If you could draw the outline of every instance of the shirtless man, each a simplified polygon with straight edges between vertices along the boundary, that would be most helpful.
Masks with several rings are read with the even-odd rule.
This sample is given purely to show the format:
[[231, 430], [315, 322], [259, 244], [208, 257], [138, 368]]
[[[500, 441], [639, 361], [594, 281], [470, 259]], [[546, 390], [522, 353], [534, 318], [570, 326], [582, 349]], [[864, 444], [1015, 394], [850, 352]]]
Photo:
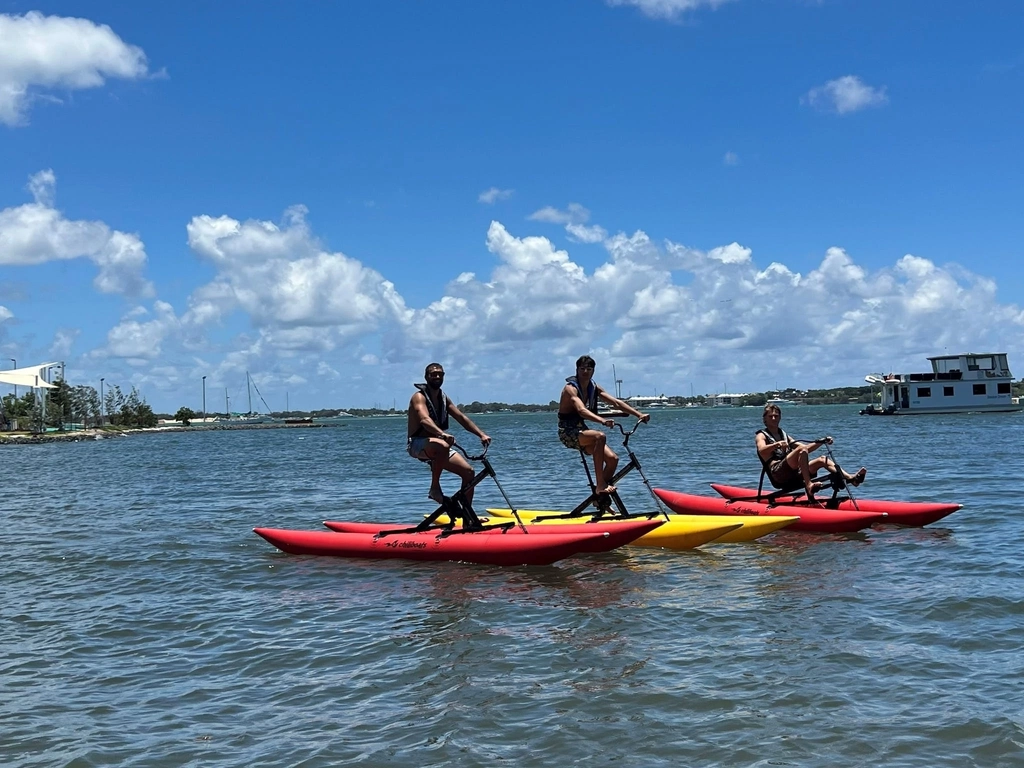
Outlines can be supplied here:
[[[777, 405], [767, 404], [763, 412], [763, 420], [765, 427], [757, 432], [755, 438], [757, 453], [773, 486], [787, 490], [802, 482], [809, 499], [813, 499], [814, 488], [813, 481], [815, 475], [821, 468], [834, 475], [838, 466], [827, 456], [820, 456], [810, 459], [809, 454], [826, 444], [831, 445], [834, 440], [829, 436], [810, 443], [799, 442], [788, 436], [780, 427], [781, 411]], [[864, 481], [867, 470], [862, 466], [857, 473], [852, 475], [843, 470], [842, 474], [848, 484], [855, 487]]]
[[638, 411], [625, 402], [611, 395], [592, 381], [595, 363], [592, 357], [585, 355], [576, 360], [576, 375], [567, 378], [560, 397], [558, 416], [558, 433], [560, 441], [568, 448], [582, 450], [593, 457], [597, 492], [608, 495], [617, 489], [607, 481], [615, 475], [619, 457], [607, 444], [605, 433], [599, 430], [586, 428], [585, 420], [596, 422], [608, 427], [614, 426], [615, 422], [609, 418], [603, 418], [596, 413], [598, 398], [613, 407], [648, 423], [650, 416]]
[[443, 367], [438, 363], [430, 363], [425, 370], [426, 384], [416, 384], [417, 391], [411, 397], [408, 412], [408, 432], [407, 451], [412, 457], [428, 463], [431, 468], [431, 482], [428, 497], [439, 504], [443, 502], [443, 495], [440, 483], [441, 472], [445, 470], [460, 475], [466, 503], [471, 506], [473, 491], [468, 485], [473, 479], [475, 472], [462, 455], [453, 447], [455, 436], [447, 432], [450, 416], [470, 432], [478, 437], [485, 448], [492, 440], [454, 405], [441, 389], [444, 377]]

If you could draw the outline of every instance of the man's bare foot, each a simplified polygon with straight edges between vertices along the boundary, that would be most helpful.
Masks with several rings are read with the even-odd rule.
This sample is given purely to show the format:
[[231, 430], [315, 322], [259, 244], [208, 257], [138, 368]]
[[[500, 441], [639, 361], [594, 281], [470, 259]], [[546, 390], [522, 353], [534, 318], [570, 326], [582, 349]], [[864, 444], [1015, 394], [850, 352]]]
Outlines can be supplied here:
[[428, 498], [440, 504], [444, 502], [443, 492], [440, 486], [432, 486], [428, 493]]
[[610, 494], [616, 492], [616, 487], [612, 485], [609, 485], [604, 488], [599, 488], [596, 493], [603, 494]]
[[848, 483], [856, 487], [863, 483], [866, 477], [867, 468], [861, 467], [859, 471], [848, 479]]

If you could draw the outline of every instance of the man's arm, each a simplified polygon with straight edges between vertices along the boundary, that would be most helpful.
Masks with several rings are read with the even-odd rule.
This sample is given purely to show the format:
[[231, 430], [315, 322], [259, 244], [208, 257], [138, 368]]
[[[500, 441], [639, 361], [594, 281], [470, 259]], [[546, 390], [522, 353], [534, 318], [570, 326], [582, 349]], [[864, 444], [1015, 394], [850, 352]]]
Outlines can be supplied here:
[[767, 461], [777, 448], [785, 447], [788, 453], [790, 446], [786, 441], [770, 441], [764, 433], [759, 431], [756, 435], [755, 439], [758, 454], [762, 460]]
[[774, 446], [783, 447], [788, 451], [803, 447], [807, 449], [808, 453], [812, 453], [820, 448], [824, 445], [829, 445], [833, 444], [833, 438], [829, 436], [812, 441], [800, 441], [796, 440], [785, 433], [784, 440], [768, 444], [773, 446], [772, 450], [775, 450]]
[[468, 431], [478, 437], [485, 447], [490, 444], [491, 438], [487, 435], [468, 417], [464, 414], [448, 399], [447, 406], [449, 415], [453, 418]]
[[445, 438], [446, 433], [434, 422], [430, 416], [425, 395], [420, 392], [415, 392], [410, 401], [410, 410], [413, 414], [415, 420], [418, 424], [417, 431], [422, 431], [427, 437]]
[[607, 427], [613, 426], [614, 422], [612, 419], [603, 417], [589, 410], [586, 405], [577, 393], [576, 389], [571, 385], [567, 384], [562, 394], [569, 394], [572, 405], [579, 416], [583, 419], [600, 423]]

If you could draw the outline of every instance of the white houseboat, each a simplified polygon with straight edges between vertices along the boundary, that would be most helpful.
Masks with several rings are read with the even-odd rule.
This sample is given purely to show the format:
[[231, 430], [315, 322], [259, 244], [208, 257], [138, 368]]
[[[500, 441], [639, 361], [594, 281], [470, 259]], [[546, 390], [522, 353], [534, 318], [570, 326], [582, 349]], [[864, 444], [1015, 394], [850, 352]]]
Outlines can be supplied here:
[[881, 389], [881, 401], [864, 409], [861, 413], [872, 415], [903, 415], [977, 412], [1003, 412], [1024, 410], [1024, 405], [1014, 403], [1012, 396], [1012, 378], [1005, 353], [968, 354], [929, 357], [933, 371], [926, 373], [894, 374], [869, 374], [865, 380]]

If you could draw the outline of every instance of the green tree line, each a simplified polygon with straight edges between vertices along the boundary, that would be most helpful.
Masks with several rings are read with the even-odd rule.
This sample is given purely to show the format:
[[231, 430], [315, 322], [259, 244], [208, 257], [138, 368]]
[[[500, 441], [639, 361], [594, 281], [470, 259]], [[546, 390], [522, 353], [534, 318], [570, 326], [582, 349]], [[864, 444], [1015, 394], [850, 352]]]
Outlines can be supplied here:
[[16, 419], [19, 423], [19, 427], [64, 429], [66, 425], [77, 424], [87, 428], [99, 426], [103, 424], [126, 428], [149, 427], [155, 426], [158, 420], [152, 409], [133, 386], [127, 396], [116, 383], [105, 390], [101, 407], [100, 395], [93, 387], [86, 385], [71, 386], [63, 378], [58, 378], [53, 389], [46, 390], [45, 413], [42, 398], [38, 398], [32, 390], [16, 398], [13, 393], [2, 396], [3, 415], [8, 423]]

